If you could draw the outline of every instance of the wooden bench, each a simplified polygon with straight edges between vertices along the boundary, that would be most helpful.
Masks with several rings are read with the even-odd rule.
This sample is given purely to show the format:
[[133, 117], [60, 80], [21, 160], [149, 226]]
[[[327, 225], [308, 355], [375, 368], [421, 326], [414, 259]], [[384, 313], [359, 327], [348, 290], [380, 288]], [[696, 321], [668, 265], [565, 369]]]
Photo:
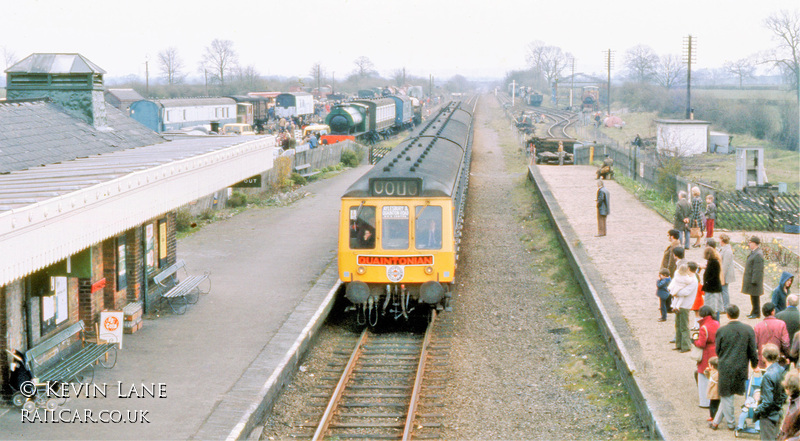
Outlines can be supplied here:
[[[81, 320], [40, 343], [27, 351], [25, 355], [26, 365], [37, 382], [44, 383], [49, 381], [56, 382], [92, 382], [94, 375], [94, 364], [99, 361], [105, 367], [110, 369], [115, 365], [117, 354], [117, 343], [93, 343], [85, 341], [84, 324]], [[91, 370], [91, 379], [87, 380], [82, 373]], [[81, 333], [80, 339], [72, 338]]]
[[304, 164], [302, 165], [294, 166], [295, 172], [306, 178], [317, 174], [321, 172], [319, 171], [310, 171], [311, 169], [311, 165], [309, 164]]
[[[170, 307], [175, 314], [184, 314], [188, 304], [193, 304], [197, 302], [199, 298], [199, 294], [207, 294], [210, 290], [210, 281], [209, 277], [210, 273], [207, 272], [202, 275], [189, 276], [185, 266], [184, 260], [179, 260], [161, 272], [152, 280], [160, 287], [161, 291], [160, 295], [162, 299], [166, 299]], [[209, 280], [209, 289], [205, 291], [200, 290], [200, 286], [205, 280]], [[183, 268], [185, 276], [183, 280], [178, 281], [177, 272]]]

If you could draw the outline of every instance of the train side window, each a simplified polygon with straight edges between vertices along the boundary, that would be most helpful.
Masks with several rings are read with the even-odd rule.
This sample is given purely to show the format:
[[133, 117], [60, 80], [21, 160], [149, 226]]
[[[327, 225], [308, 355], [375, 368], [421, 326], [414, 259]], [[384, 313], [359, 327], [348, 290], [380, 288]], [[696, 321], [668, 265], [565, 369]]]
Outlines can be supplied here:
[[382, 248], [395, 250], [408, 249], [409, 245], [409, 210], [408, 206], [384, 206], [382, 209], [382, 219], [381, 242]]
[[355, 206], [350, 208], [349, 217], [350, 249], [375, 249], [375, 212], [376, 210], [374, 206]]
[[442, 206], [415, 206], [415, 245], [416, 249], [424, 249], [437, 250], [442, 248]]

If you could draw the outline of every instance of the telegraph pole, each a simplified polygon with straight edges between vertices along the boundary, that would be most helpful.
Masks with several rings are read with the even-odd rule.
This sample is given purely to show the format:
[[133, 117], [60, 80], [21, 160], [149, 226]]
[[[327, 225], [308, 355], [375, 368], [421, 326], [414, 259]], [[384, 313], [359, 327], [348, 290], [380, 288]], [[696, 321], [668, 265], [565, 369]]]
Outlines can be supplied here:
[[146, 57], [145, 65], [146, 69], [146, 92], [145, 96], [149, 98], [149, 59]]
[[613, 66], [613, 51], [608, 48], [606, 57], [607, 77], [607, 114], [611, 114], [610, 110], [611, 96], [610, 92], [611, 78], [611, 70]]
[[432, 97], [433, 77], [432, 75], [429, 75], [429, 97], [433, 98]]
[[687, 96], [686, 119], [693, 119], [691, 104], [691, 70], [692, 62], [695, 61], [696, 53], [696, 39], [693, 39], [691, 33], [688, 37], [684, 38], [684, 60], [687, 64]]
[[334, 94], [335, 94], [335, 71], [333, 71], [332, 74], [332, 82], [331, 93]]

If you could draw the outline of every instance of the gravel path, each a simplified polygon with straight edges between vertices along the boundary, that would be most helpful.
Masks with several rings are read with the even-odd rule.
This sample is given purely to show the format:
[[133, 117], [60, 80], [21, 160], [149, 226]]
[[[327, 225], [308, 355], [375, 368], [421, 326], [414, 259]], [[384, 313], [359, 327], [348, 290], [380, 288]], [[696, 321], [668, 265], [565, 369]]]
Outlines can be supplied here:
[[597, 333], [596, 328], [547, 221], [540, 201], [534, 199], [533, 189], [526, 179], [523, 160], [494, 97], [484, 96], [478, 106], [469, 196], [461, 259], [459, 263], [459, 283], [453, 316], [455, 334], [451, 354], [453, 378], [448, 387], [447, 411], [452, 418], [445, 439], [601, 439], [641, 437], [631, 404], [619, 387], [617, 374]]

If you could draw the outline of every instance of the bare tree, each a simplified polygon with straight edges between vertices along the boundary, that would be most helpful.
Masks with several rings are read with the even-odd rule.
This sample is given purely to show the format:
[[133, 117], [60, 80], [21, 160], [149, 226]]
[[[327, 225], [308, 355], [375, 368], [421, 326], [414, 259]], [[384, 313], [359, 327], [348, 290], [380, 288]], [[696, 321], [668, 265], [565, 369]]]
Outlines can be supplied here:
[[448, 80], [444, 87], [451, 92], [464, 92], [470, 88], [470, 82], [466, 78], [461, 75], [455, 75]]
[[260, 74], [252, 64], [245, 67], [237, 66], [231, 70], [234, 72], [237, 83], [244, 90], [259, 90], [259, 81], [261, 78]]
[[684, 79], [685, 68], [679, 56], [671, 54], [667, 54], [662, 56], [658, 64], [655, 76], [657, 83], [668, 89], [669, 89], [681, 83], [683, 77]]
[[645, 45], [638, 45], [627, 50], [625, 56], [624, 64], [629, 73], [629, 77], [638, 83], [646, 83], [652, 80], [656, 73], [659, 63], [659, 58], [653, 49]]
[[729, 73], [739, 78], [739, 87], [742, 88], [744, 78], [752, 78], [756, 69], [755, 65], [751, 59], [743, 58], [738, 60], [724, 63], [724, 69]]
[[533, 70], [539, 73], [545, 78], [550, 86], [561, 76], [563, 71], [567, 67], [571, 54], [563, 52], [560, 47], [546, 45], [541, 41], [536, 41], [528, 45], [527, 60]]
[[5, 70], [13, 65], [18, 61], [16, 56], [14, 52], [10, 50], [5, 46], [3, 46], [2, 49], [3, 60], [5, 64]]
[[401, 87], [405, 85], [407, 81], [407, 77], [406, 68], [404, 67], [394, 71], [392, 78], [394, 79], [396, 86]]
[[769, 16], [765, 21], [765, 25], [769, 30], [773, 32], [774, 36], [778, 41], [779, 45], [766, 61], [772, 63], [783, 71], [788, 76], [800, 103], [800, 10], [789, 11], [787, 10], [782, 10]]
[[186, 75], [182, 71], [184, 67], [183, 62], [178, 53], [177, 47], [170, 47], [158, 53], [158, 62], [162, 75], [169, 86], [182, 83]]
[[316, 84], [317, 91], [321, 90], [320, 89], [324, 74], [323, 68], [319, 62], [316, 62], [310, 69], [309, 73]]
[[224, 88], [225, 84], [225, 75], [230, 73], [237, 64], [238, 60], [238, 56], [233, 47], [233, 42], [229, 40], [214, 39], [211, 43], [211, 45], [206, 48], [202, 58], [201, 67], [201, 71], [207, 71], [211, 78], [216, 81]]
[[353, 61], [356, 66], [354, 73], [356, 75], [360, 78], [366, 78], [375, 75], [377, 72], [374, 67], [374, 65], [369, 58], [365, 56], [362, 56]]

